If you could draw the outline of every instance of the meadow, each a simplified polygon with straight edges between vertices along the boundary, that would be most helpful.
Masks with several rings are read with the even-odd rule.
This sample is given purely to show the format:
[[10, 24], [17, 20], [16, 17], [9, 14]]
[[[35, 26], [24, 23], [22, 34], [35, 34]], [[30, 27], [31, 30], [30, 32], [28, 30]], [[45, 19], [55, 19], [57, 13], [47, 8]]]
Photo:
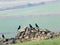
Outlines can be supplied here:
[[14, 44], [11, 45], [60, 45], [60, 37], [58, 38], [51, 39], [45, 40], [38, 40], [26, 42]]

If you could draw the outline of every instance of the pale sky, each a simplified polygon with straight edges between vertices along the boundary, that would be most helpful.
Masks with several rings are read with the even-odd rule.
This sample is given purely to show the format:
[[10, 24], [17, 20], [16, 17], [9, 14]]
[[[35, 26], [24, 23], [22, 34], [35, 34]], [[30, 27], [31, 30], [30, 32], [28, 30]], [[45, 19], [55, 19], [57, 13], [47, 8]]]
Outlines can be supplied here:
[[0, 0], [0, 8], [5, 7], [15, 6], [18, 5], [22, 5], [30, 3], [37, 3], [50, 1], [56, 1], [54, 0]]
[[[31, 15], [37, 15], [38, 14], [39, 15], [39, 14], [55, 14], [55, 13], [59, 13], [60, 14], [60, 11], [59, 8], [60, 8], [60, 6], [59, 5], [60, 3], [58, 4], [53, 3], [53, 4], [50, 3], [49, 5], [47, 4], [42, 6], [31, 7], [31, 8], [22, 8], [22, 9], [19, 8], [19, 9], [14, 9], [13, 11], [12, 9], [9, 9], [10, 8], [15, 6], [17, 6], [17, 5], [20, 6], [20, 5], [25, 5], [29, 3], [33, 3], [33, 4], [40, 3], [40, 2], [49, 2], [49, 1], [56, 1], [56, 0], [15, 0], [15, 1], [2, 1], [0, 0], [0, 9], [2, 9], [3, 11], [0, 10], [0, 16], [17, 16], [17, 15], [20, 15], [21, 16], [21, 15], [25, 15], [25, 16], [31, 14]], [[10, 10], [3, 10], [7, 8]], [[44, 7], [42, 8], [42, 7]], [[8, 8], [9, 7], [9, 8]], [[57, 9], [56, 8], [57, 8]]]

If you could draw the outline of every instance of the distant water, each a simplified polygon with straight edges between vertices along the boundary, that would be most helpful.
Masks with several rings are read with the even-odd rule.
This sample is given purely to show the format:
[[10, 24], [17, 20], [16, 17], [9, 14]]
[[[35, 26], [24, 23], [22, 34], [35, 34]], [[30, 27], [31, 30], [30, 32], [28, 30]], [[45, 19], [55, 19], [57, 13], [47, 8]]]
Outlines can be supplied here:
[[[5, 35], [9, 37], [11, 36], [14, 37], [15, 36], [15, 32], [17, 32], [17, 29], [19, 25], [21, 25], [23, 29], [25, 26], [28, 26], [28, 24], [32, 24], [33, 28], [34, 27], [36, 26], [33, 24], [37, 23], [40, 27], [41, 28], [46, 28], [50, 30], [55, 32], [59, 32], [60, 30], [60, 16], [55, 15], [57, 16], [52, 15], [54, 16], [34, 16], [36, 17], [32, 16], [29, 16], [25, 17], [27, 16], [20, 18], [22, 17], [14, 17], [4, 18], [0, 18], [0, 31], [1, 33], [4, 32], [10, 32]], [[10, 33], [11, 31], [11, 35]], [[12, 34], [12, 32], [13, 32], [13, 33]], [[1, 35], [2, 34], [0, 34], [0, 35]]]

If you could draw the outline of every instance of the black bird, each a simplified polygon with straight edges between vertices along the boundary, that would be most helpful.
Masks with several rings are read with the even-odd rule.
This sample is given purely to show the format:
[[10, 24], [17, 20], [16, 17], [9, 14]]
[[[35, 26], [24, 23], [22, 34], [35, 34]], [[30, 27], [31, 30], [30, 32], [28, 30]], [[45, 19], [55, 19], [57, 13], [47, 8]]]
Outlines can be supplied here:
[[39, 27], [36, 22], [35, 25], [38, 29]]
[[2, 38], [5, 38], [4, 34], [2, 34]]
[[28, 27], [33, 28], [31, 24], [28, 25], [30, 26]]
[[18, 31], [21, 27], [19, 24]]

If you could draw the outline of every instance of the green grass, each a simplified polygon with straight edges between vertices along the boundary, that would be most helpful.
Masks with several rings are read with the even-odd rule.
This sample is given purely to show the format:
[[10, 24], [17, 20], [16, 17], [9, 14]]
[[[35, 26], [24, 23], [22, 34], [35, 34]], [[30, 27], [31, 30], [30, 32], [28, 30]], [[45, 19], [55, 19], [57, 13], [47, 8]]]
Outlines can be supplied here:
[[54, 39], [45, 40], [33, 41], [26, 42], [14, 44], [11, 45], [60, 45], [60, 38], [56, 38]]

